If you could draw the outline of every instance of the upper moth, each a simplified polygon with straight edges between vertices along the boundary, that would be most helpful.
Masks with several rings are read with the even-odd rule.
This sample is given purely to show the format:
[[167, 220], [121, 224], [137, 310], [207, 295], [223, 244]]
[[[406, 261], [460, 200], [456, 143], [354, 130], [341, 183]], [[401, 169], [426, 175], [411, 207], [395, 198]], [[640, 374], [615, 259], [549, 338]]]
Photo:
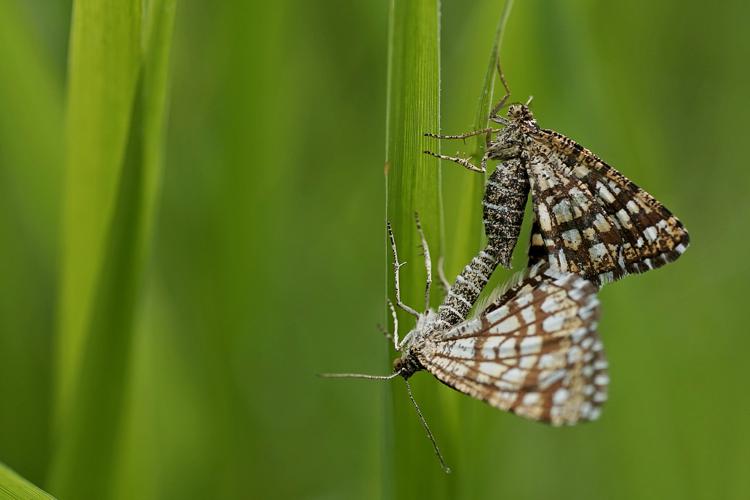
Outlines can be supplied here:
[[[628, 274], [645, 272], [675, 260], [689, 247], [688, 233], [680, 221], [656, 199], [581, 145], [556, 131], [540, 128], [526, 104], [511, 104], [506, 118], [493, 112], [489, 119], [505, 126], [501, 129], [486, 129], [457, 136], [431, 136], [441, 138], [456, 138], [487, 133], [487, 146], [478, 168], [465, 159], [428, 153], [460, 164], [471, 170], [485, 172], [488, 159], [504, 161], [497, 169], [517, 168], [519, 162], [531, 185], [534, 215], [529, 253], [529, 265], [548, 260], [551, 269], [576, 273], [600, 285], [619, 279]], [[485, 199], [492, 194], [493, 186], [488, 184]], [[519, 179], [519, 193], [523, 188], [523, 181]], [[488, 226], [488, 239], [494, 237]], [[504, 98], [495, 109], [499, 109], [504, 103]]]

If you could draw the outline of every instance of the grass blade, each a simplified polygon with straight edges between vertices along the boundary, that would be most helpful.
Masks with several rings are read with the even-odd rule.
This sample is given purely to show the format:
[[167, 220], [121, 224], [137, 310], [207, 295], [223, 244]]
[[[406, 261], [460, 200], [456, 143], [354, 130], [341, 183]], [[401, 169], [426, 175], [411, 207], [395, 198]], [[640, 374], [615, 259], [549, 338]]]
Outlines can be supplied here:
[[[463, 172], [457, 192], [462, 193], [458, 198], [463, 201], [458, 204], [457, 210], [459, 223], [452, 230], [452, 235], [455, 239], [451, 247], [451, 268], [459, 268], [469, 261], [481, 246], [484, 239], [484, 234], [482, 222], [482, 206], [480, 202], [483, 195], [486, 176]], [[498, 22], [474, 121], [473, 130], [477, 130], [488, 127], [489, 121], [489, 114], [495, 103], [494, 94], [497, 77], [497, 65], [506, 24], [513, 4], [513, 0], [506, 0], [503, 10]], [[481, 135], [470, 140], [473, 145], [471, 153], [472, 163], [478, 166], [485, 149], [485, 136]], [[451, 165], [452, 168], [462, 168], [457, 165]]]
[[174, 12], [174, 1], [155, 1], [148, 3], [145, 36], [141, 37], [141, 1], [112, 1], [104, 3], [79, 0], [74, 6], [69, 72], [67, 184], [65, 196], [59, 366], [58, 416], [57, 425], [59, 444], [53, 465], [52, 486], [61, 496], [74, 498], [107, 498], [115, 474], [118, 440], [121, 427], [135, 314], [159, 184], [165, 108], [167, 62]]
[[140, 62], [140, 2], [131, 0], [112, 0], [105, 2], [78, 0], [74, 2], [71, 24], [68, 77], [65, 189], [64, 189], [61, 294], [59, 309], [58, 376], [58, 424], [66, 418], [86, 331], [94, 301], [97, 279], [104, 260], [107, 237], [116, 202], [118, 188], [128, 136]]
[[0, 498], [12, 499], [45, 500], [55, 498], [40, 489], [21, 477], [13, 471], [5, 466], [4, 464], [0, 463]]
[[0, 108], [3, 112], [0, 118], [0, 273], [3, 285], [0, 289], [0, 393], [5, 411], [0, 412], [0, 448], [4, 460], [34, 482], [40, 482], [45, 477], [50, 445], [50, 394], [53, 378], [50, 346], [54, 328], [53, 307], [56, 285], [57, 230], [60, 195], [63, 116], [63, 81], [49, 54], [45, 51], [23, 2], [0, 2]]
[[[392, 2], [391, 35], [389, 50], [389, 94], [387, 136], [387, 215], [393, 225], [401, 260], [410, 263], [402, 269], [401, 286], [404, 302], [421, 311], [425, 276], [413, 219], [414, 210], [420, 212], [435, 264], [443, 249], [440, 167], [434, 158], [422, 156], [421, 150], [428, 149], [438, 152], [439, 142], [422, 138], [423, 132], [440, 130], [439, 107], [440, 66], [437, 51], [439, 47], [438, 4], [430, 2], [404, 4]], [[461, 483], [451, 479], [442, 472], [416, 419], [400, 384], [393, 383], [392, 403], [394, 407], [389, 459], [395, 468], [393, 494], [398, 497], [411, 498], [424, 495], [434, 498], [451, 497]], [[460, 456], [450, 438], [458, 435], [459, 413], [455, 395], [447, 392], [430, 377], [417, 375], [415, 379], [415, 392], [449, 464], [458, 470], [471, 464], [457, 464]], [[451, 250], [462, 266], [476, 253], [482, 238], [481, 199], [485, 177], [466, 173], [465, 182], [458, 189], [463, 195], [459, 207], [459, 224], [451, 233]], [[475, 128], [486, 128], [493, 98], [498, 54], [505, 25], [512, 5], [510, 0], [505, 6], [497, 28], [475, 120]], [[480, 137], [473, 141], [472, 156], [476, 162], [483, 154], [484, 138]], [[390, 259], [387, 266], [389, 295], [394, 298]], [[402, 314], [400, 324], [411, 325], [412, 319]], [[398, 442], [398, 453], [394, 455], [393, 441]], [[439, 293], [433, 293], [433, 304], [439, 297]]]
[[[420, 311], [424, 308], [425, 273], [413, 213], [419, 212], [435, 263], [441, 252], [441, 205], [440, 166], [437, 160], [422, 153], [426, 148], [435, 150], [436, 142], [423, 137], [424, 132], [440, 131], [439, 91], [440, 87], [439, 22], [440, 3], [436, 0], [401, 1], [393, 0], [390, 7], [389, 67], [386, 139], [386, 172], [387, 218], [392, 223], [401, 261], [407, 262], [401, 273], [401, 289], [404, 301]], [[393, 420], [387, 424], [386, 495], [401, 498], [429, 497], [440, 498], [448, 493], [447, 480], [432, 452], [430, 444], [411, 406], [403, 383], [397, 379], [388, 385], [392, 388]], [[414, 392], [443, 450], [449, 452], [442, 423], [434, 405], [436, 385], [420, 384], [424, 379], [415, 376]], [[387, 274], [389, 295], [394, 298], [394, 286], [389, 252]], [[400, 314], [403, 336], [413, 323], [413, 318]], [[432, 302], [440, 298], [436, 288]]]
[[[486, 417], [480, 403], [464, 396], [455, 394], [457, 410], [457, 420], [462, 424], [461, 443], [455, 454], [455, 467], [462, 472], [456, 488], [459, 498], [479, 498], [487, 495], [479, 489], [487, 476], [492, 474], [491, 468], [496, 461], [496, 449], [487, 444], [486, 431], [496, 425], [495, 421]], [[449, 195], [456, 201], [457, 222], [450, 230], [455, 237], [451, 245], [450, 269], [459, 269], [475, 256], [484, 243], [483, 213], [481, 201], [487, 174], [479, 175], [465, 171], [457, 165], [448, 165], [458, 171], [457, 189]], [[495, 93], [498, 76], [497, 67], [506, 26], [513, 4], [513, 0], [506, 0], [496, 25], [473, 124], [473, 130], [490, 127], [489, 114], [498, 99]], [[469, 140], [472, 162], [478, 165], [485, 150], [485, 136], [481, 135]], [[507, 273], [500, 268], [495, 271], [482, 296], [486, 295], [506, 277]], [[485, 41], [480, 41], [478, 46], [486, 50]]]

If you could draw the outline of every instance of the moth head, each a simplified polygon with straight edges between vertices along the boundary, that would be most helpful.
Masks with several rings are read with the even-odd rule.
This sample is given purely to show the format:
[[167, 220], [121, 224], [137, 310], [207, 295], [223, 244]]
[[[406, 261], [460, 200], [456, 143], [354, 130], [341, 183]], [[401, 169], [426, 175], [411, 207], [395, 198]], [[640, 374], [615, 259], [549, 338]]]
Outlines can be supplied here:
[[527, 105], [518, 103], [516, 104], [511, 104], [508, 109], [508, 115], [513, 121], [517, 121], [524, 122], [531, 124], [536, 125], [536, 122], [534, 118], [532, 113]]
[[406, 349], [401, 357], [394, 359], [393, 364], [394, 373], [399, 373], [404, 379], [408, 379], [413, 374], [424, 369], [416, 355], [411, 349]]

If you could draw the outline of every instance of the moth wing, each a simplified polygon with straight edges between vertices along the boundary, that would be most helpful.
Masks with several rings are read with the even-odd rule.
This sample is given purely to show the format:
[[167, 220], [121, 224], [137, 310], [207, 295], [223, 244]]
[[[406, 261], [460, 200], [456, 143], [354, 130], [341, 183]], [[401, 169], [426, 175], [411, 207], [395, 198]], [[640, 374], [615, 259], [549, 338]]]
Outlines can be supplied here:
[[550, 162], [547, 156], [538, 155], [531, 158], [528, 166], [534, 207], [534, 221], [529, 252], [530, 266], [545, 259], [554, 271], [578, 273], [598, 285], [619, 279], [627, 273], [626, 259], [624, 253], [625, 243], [634, 236], [617, 230], [602, 207], [595, 201], [586, 186], [576, 177], [561, 174]]
[[530, 239], [528, 253], [528, 267], [532, 267], [547, 260], [549, 253], [544, 242], [544, 239], [536, 217], [536, 213], [534, 213], [530, 234]]
[[[596, 223], [601, 227], [601, 239], [605, 241], [610, 253], [617, 256], [611, 267], [597, 276], [586, 274], [586, 278], [602, 282], [618, 279], [626, 274], [639, 273], [662, 266], [677, 259], [689, 247], [689, 236], [684, 226], [665, 206], [618, 171], [604, 162], [591, 152], [574, 141], [556, 132], [548, 130], [538, 130], [532, 134], [539, 154], [538, 159], [549, 166], [556, 180], [563, 178], [577, 179], [585, 189], [586, 196], [596, 204], [603, 217], [589, 221], [572, 220], [565, 228], [554, 228], [550, 231], [542, 230], [541, 234], [551, 240], [549, 232], [561, 233], [575, 226], [581, 231], [587, 222]], [[549, 193], [536, 191], [535, 196], [543, 198]], [[535, 177], [533, 173], [531, 179], [533, 188]]]
[[599, 309], [595, 286], [579, 276], [568, 273], [557, 273], [545, 267], [538, 266], [524, 273], [498, 301], [494, 302], [478, 317], [454, 328], [431, 343], [420, 355], [421, 364], [446, 385], [497, 407], [530, 419], [557, 425], [569, 425], [598, 418], [607, 395], [607, 365], [602, 344], [596, 331]]

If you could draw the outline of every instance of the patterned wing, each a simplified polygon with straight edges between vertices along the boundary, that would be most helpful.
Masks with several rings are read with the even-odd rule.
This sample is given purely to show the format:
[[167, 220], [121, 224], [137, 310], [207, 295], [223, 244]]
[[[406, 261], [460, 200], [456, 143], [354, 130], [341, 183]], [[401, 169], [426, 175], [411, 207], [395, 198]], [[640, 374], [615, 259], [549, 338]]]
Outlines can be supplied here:
[[[574, 141], [554, 131], [537, 129], [528, 131], [532, 138], [529, 171], [538, 225], [533, 228], [529, 263], [539, 262], [542, 246], [546, 247], [549, 262], [553, 269], [565, 270], [565, 264], [581, 266], [583, 276], [599, 284], [616, 280], [628, 274], [645, 272], [676, 260], [689, 246], [689, 236], [681, 222], [667, 209], [648, 193]], [[582, 242], [582, 247], [575, 248], [575, 242]]]
[[594, 285], [577, 275], [552, 271], [545, 266], [537, 266], [523, 273], [516, 283], [478, 317], [430, 339], [418, 355], [421, 364], [442, 382], [471, 396], [530, 419], [557, 425], [571, 425], [581, 421], [597, 419], [607, 395], [608, 377], [603, 345], [596, 331], [599, 314], [599, 304]]
[[584, 184], [575, 177], [558, 174], [546, 158], [536, 155], [529, 160], [528, 168], [534, 202], [534, 224], [532, 228], [532, 246], [529, 251], [530, 262], [536, 263], [536, 259], [548, 261], [552, 270], [577, 273], [599, 285], [624, 276], [626, 263], [623, 252], [628, 235], [620, 232], [609, 223], [606, 212], [593, 198]]

